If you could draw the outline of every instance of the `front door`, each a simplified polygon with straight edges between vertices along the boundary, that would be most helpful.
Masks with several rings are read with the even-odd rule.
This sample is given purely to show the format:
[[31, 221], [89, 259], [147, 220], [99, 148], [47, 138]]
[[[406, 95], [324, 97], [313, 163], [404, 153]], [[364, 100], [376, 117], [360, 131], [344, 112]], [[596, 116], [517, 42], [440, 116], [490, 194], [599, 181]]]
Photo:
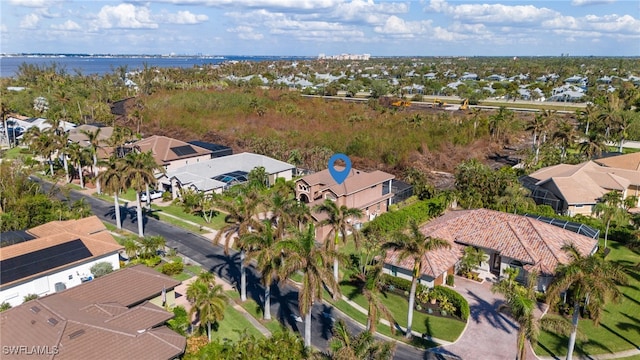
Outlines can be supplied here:
[[499, 276], [500, 274], [501, 256], [499, 253], [495, 253], [491, 256], [493, 257], [491, 263], [491, 269], [490, 269], [492, 273]]

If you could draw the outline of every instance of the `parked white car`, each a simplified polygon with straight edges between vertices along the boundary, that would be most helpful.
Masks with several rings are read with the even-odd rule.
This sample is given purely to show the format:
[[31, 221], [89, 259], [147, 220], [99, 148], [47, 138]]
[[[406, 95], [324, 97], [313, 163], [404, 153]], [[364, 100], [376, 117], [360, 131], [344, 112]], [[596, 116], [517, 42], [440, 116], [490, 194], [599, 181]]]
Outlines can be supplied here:
[[[163, 192], [159, 190], [150, 190], [149, 193], [150, 199], [153, 200], [160, 198], [162, 198]], [[146, 192], [142, 192], [141, 191], [140, 196], [141, 201], [146, 202], [147, 200], [147, 194]]]

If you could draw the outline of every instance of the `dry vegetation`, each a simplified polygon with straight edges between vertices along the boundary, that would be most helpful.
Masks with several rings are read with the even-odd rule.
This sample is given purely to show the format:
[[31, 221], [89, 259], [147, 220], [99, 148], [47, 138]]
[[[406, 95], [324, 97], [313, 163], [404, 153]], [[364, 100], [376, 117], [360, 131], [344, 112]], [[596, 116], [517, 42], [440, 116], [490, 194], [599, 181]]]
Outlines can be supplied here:
[[[374, 100], [367, 103], [358, 103], [304, 98], [293, 92], [273, 90], [258, 90], [228, 89], [223, 91], [200, 91], [158, 92], [144, 99], [142, 133], [165, 135], [187, 141], [196, 139], [231, 146], [236, 151], [253, 151], [287, 161], [299, 155], [301, 166], [317, 170], [325, 166], [327, 157], [336, 152], [344, 152], [350, 156], [356, 167], [364, 169], [381, 169], [401, 176], [409, 167], [427, 172], [431, 170], [451, 172], [458, 163], [469, 158], [485, 159], [487, 154], [493, 154], [518, 137], [523, 138], [522, 122], [515, 119], [508, 124], [509, 131], [500, 140], [490, 136], [490, 112], [474, 113], [444, 111], [412, 111], [387, 109]], [[474, 132], [474, 121], [478, 126]]]

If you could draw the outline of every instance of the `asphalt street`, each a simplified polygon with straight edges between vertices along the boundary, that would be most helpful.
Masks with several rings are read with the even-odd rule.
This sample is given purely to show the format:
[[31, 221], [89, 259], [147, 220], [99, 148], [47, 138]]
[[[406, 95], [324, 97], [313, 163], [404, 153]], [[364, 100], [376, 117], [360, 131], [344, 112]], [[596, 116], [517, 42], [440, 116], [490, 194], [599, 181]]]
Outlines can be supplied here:
[[[175, 249], [179, 253], [196, 262], [219, 277], [234, 285], [239, 284], [240, 272], [239, 252], [231, 250], [228, 256], [224, 254], [223, 247], [213, 244], [206, 238], [167, 223], [162, 222], [151, 217], [144, 217], [144, 235], [161, 236], [166, 240], [166, 246]], [[316, 349], [327, 350], [328, 340], [331, 336], [331, 328], [334, 320], [343, 319], [352, 333], [358, 333], [364, 329], [360, 324], [345, 316], [330, 305], [322, 303], [315, 303], [312, 310], [312, 344]], [[298, 289], [289, 284], [279, 286], [273, 286], [271, 293], [271, 310], [272, 316], [293, 330], [302, 333], [305, 325], [299, 321], [298, 300]], [[84, 197], [91, 206], [93, 213], [102, 220], [115, 224], [115, 215], [113, 203], [104, 201], [95, 197], [71, 190], [69, 196], [72, 202]], [[260, 283], [259, 273], [252, 267], [247, 268], [247, 296], [261, 305], [264, 291]], [[428, 353], [424, 351], [401, 343], [397, 343], [394, 359], [404, 360], [427, 359]], [[122, 227], [137, 234], [136, 206], [127, 207], [121, 206]], [[38, 179], [44, 191], [49, 191], [53, 184]]]

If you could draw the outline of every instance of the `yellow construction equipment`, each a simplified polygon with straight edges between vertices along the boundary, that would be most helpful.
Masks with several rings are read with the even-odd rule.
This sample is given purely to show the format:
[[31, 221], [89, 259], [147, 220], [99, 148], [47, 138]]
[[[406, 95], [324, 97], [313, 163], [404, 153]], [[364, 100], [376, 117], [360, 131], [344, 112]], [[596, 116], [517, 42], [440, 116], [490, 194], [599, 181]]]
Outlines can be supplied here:
[[464, 100], [459, 109], [459, 110], [463, 110], [465, 111], [469, 109], [469, 103], [468, 99], [464, 99]]
[[447, 106], [447, 103], [441, 100], [436, 98], [437, 99], [434, 99], [433, 107], [443, 107]]
[[392, 102], [391, 105], [395, 107], [409, 107], [411, 106], [411, 102], [406, 100], [399, 99]]

